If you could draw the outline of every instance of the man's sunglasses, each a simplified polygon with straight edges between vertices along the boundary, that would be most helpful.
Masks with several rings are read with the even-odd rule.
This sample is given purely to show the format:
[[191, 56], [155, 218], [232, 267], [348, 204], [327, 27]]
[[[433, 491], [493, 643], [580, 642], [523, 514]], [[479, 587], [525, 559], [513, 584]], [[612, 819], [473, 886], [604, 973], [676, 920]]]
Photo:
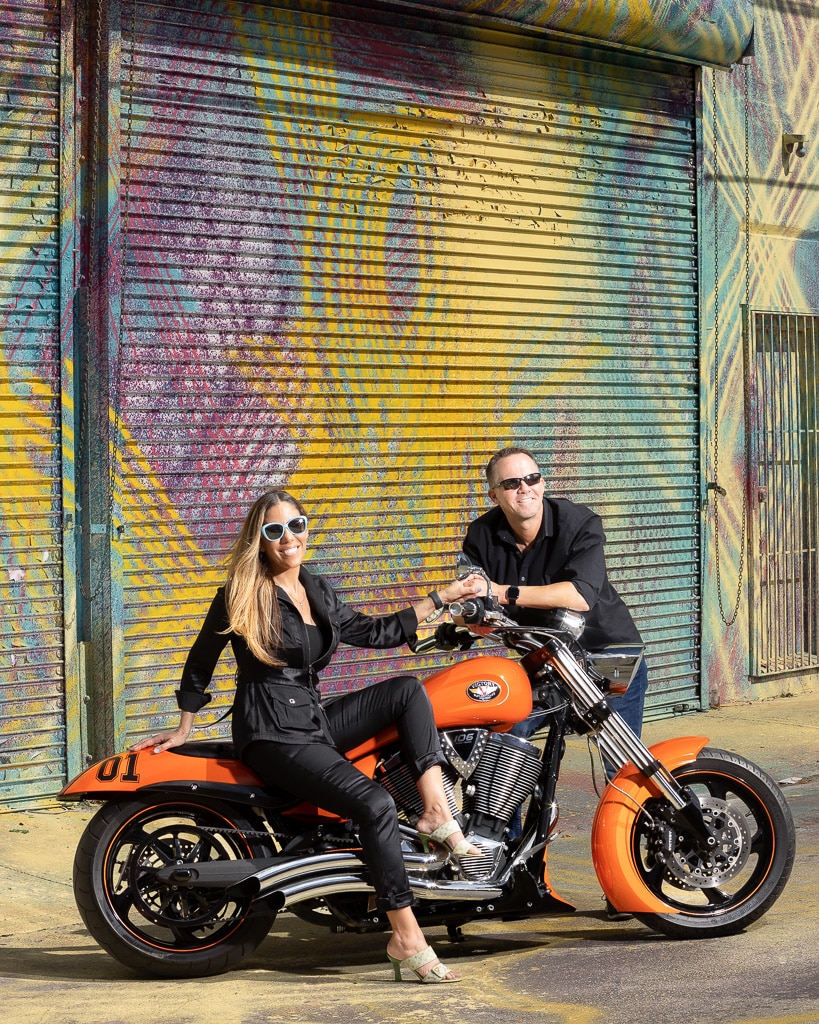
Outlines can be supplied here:
[[262, 536], [267, 540], [271, 542], [281, 540], [286, 530], [295, 535], [300, 535], [306, 532], [308, 528], [308, 518], [302, 514], [291, 519], [286, 523], [271, 522], [263, 525], [261, 529]]
[[498, 482], [495, 487], [507, 491], [520, 489], [521, 484], [525, 484], [530, 487], [534, 486], [542, 480], [542, 476], [540, 472], [534, 472], [522, 477], [511, 477]]

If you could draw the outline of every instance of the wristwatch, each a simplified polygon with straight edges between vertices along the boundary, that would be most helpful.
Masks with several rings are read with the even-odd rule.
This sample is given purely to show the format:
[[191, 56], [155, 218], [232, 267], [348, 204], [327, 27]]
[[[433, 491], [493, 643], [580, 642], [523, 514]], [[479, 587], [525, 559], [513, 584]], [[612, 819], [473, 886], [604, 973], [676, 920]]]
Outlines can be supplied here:
[[519, 587], [515, 586], [508, 586], [506, 593], [506, 605], [515, 606], [520, 593]]

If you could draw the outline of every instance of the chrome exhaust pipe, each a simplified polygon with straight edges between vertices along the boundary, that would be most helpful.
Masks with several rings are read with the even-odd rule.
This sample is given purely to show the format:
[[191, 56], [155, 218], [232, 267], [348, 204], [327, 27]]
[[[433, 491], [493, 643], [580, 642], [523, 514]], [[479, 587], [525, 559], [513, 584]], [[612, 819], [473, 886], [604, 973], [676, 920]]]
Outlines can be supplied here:
[[484, 887], [481, 883], [475, 882], [451, 880], [434, 881], [430, 879], [420, 879], [410, 877], [410, 886], [413, 893], [418, 899], [434, 900], [443, 899], [447, 900], [480, 901], [500, 898], [503, 894], [503, 889], [495, 887]]
[[285, 891], [292, 885], [297, 891], [301, 886], [323, 885], [333, 881], [340, 874], [351, 874], [357, 879], [365, 869], [363, 862], [352, 853], [327, 853], [287, 861], [283, 864], [273, 865], [260, 870], [249, 879], [256, 886], [256, 895], [262, 897], [273, 891]]
[[[347, 853], [327, 853], [265, 868], [246, 881], [253, 884], [255, 899], [276, 898], [283, 901], [282, 907], [305, 900], [320, 898], [346, 892], [375, 893], [367, 878], [365, 865], [357, 856]], [[434, 864], [440, 867], [440, 861], [432, 855], [412, 856], [408, 860], [410, 889], [417, 898], [428, 900], [442, 899], [447, 900], [478, 901], [500, 898], [503, 888], [485, 886], [479, 883], [453, 880], [437, 880], [420, 876], [412, 869], [419, 867], [423, 873]]]

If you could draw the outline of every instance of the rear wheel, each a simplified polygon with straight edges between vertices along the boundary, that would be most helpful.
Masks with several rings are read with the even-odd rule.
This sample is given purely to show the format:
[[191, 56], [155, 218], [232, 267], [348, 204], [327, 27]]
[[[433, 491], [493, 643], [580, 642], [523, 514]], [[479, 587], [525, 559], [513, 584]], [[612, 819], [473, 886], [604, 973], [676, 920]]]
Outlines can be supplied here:
[[105, 804], [87, 826], [76, 852], [74, 867], [74, 890], [78, 908], [91, 935], [111, 955], [131, 969], [164, 977], [198, 977], [222, 973], [250, 954], [268, 934], [277, 913], [247, 897], [232, 897], [215, 888], [179, 888], [158, 878], [155, 871], [169, 865], [185, 865], [217, 860], [236, 861], [274, 852], [262, 837], [252, 837], [255, 826], [232, 809], [177, 799], [161, 802], [138, 800]]
[[777, 783], [753, 763], [733, 753], [705, 748], [695, 760], [673, 771], [679, 782], [697, 795], [714, 843], [704, 852], [677, 827], [669, 805], [663, 800], [647, 801], [644, 813], [637, 815], [632, 834], [632, 854], [639, 873], [647, 888], [675, 914], [636, 914], [646, 925], [669, 936], [683, 938], [714, 937], [737, 933], [762, 916], [780, 895], [790, 875], [795, 853], [795, 831], [791, 812]]

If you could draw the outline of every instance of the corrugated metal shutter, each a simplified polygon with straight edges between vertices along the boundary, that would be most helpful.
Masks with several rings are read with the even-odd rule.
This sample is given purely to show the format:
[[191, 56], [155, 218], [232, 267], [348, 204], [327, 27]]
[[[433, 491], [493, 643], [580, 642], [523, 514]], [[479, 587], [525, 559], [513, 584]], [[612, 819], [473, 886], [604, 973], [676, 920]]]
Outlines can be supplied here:
[[0, 336], [0, 490], [2, 566], [0, 632], [0, 776], [3, 802], [57, 793], [66, 774], [64, 672], [62, 598], [59, 285], [59, 0], [19, 0], [0, 4]]
[[[120, 376], [123, 593], [127, 730], [131, 736], [175, 715], [169, 694], [221, 571], [217, 565], [252, 498], [270, 484], [285, 484], [305, 502], [314, 521], [315, 566], [337, 580], [352, 601], [379, 608], [449, 575], [466, 521], [485, 506], [480, 473], [495, 447], [516, 438], [537, 450], [554, 491], [589, 503], [606, 516], [612, 574], [632, 605], [652, 651], [654, 715], [678, 703], [698, 703], [698, 376], [693, 86], [690, 69], [558, 46], [533, 36], [483, 31], [345, 4], [200, 4], [197, 10], [125, 1], [122, 30], [122, 190], [126, 243]], [[420, 663], [397, 654], [342, 652], [325, 677], [326, 690], [361, 685], [396, 670], [418, 670]], [[218, 685], [230, 688], [228, 664]]]

